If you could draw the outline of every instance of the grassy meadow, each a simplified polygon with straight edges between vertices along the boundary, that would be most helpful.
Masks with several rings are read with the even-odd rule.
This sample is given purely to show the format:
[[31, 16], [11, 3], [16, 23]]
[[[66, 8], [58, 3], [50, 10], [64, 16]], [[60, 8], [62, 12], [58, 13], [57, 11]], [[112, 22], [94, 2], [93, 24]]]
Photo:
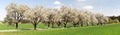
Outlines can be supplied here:
[[[118, 23], [116, 24], [110, 24], [104, 25], [100, 26], [102, 25], [96, 26], [91, 26], [77, 27], [63, 28], [47, 28], [47, 26], [43, 24], [39, 24], [37, 28], [38, 28], [38, 30], [34, 30], [30, 29], [34, 27], [33, 26], [32, 24], [19, 24], [19, 28], [18, 31], [12, 32], [0, 32], [0, 35], [119, 35], [120, 33], [120, 24]], [[15, 26], [13, 25], [14, 26], [9, 26], [5, 24], [0, 23], [0, 30], [15, 30]], [[39, 29], [40, 29], [40, 30], [39, 31]]]

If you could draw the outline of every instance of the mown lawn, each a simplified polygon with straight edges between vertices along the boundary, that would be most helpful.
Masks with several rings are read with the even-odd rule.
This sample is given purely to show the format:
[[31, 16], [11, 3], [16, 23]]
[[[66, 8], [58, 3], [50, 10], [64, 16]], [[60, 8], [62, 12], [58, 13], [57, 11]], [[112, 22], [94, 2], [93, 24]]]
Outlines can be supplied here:
[[[44, 29], [42, 30], [25, 30], [28, 28], [33, 28], [32, 24], [19, 24], [19, 29], [18, 30], [20, 31], [14, 32], [1, 32], [0, 35], [120, 35], [120, 24], [110, 24], [104, 25], [100, 26], [102, 25], [96, 26], [92, 26], [78, 27], [64, 28], [51, 28], [47, 29], [46, 30], [47, 26], [43, 24], [39, 24], [38, 27], [39, 28], [45, 28], [45, 31]], [[16, 27], [14, 26], [9, 26], [2, 24], [0, 24], [0, 30], [9, 29], [13, 29]]]

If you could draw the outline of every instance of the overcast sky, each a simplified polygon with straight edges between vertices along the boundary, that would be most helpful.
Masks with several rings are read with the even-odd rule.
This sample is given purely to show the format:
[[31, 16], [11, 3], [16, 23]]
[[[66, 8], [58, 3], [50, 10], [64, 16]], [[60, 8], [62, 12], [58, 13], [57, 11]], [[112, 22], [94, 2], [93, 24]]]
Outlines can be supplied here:
[[5, 7], [12, 2], [20, 4], [27, 4], [27, 5], [32, 7], [36, 5], [42, 5], [46, 7], [57, 8], [59, 8], [60, 5], [66, 5], [76, 8], [81, 9], [85, 9], [90, 10], [95, 13], [102, 13], [107, 16], [111, 16], [116, 15], [116, 16], [120, 15], [120, 0], [0, 0], [0, 21], [4, 20], [5, 15], [6, 17], [7, 11], [6, 13]]

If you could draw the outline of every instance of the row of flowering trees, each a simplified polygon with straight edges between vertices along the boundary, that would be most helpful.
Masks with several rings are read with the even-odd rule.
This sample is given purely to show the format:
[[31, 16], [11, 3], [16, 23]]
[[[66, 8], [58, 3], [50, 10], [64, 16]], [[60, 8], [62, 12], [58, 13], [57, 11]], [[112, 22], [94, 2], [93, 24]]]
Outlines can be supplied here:
[[81, 10], [67, 6], [64, 5], [59, 8], [60, 9], [54, 8], [47, 8], [42, 6], [30, 7], [24, 4], [19, 4], [13, 3], [9, 4], [6, 8], [7, 12], [7, 15], [5, 19], [9, 24], [14, 23], [16, 24], [16, 29], [18, 29], [18, 23], [22, 21], [23, 20], [29, 21], [30, 24], [31, 22], [34, 26], [34, 30], [36, 30], [36, 28], [39, 22], [41, 22], [48, 25], [49, 28], [51, 23], [52, 27], [54, 27], [54, 25], [58, 25], [56, 26], [61, 27], [62, 24], [64, 27], [67, 27], [68, 22], [69, 23], [73, 25], [75, 27], [77, 26], [75, 25], [80, 25], [81, 27], [85, 24], [87, 24], [87, 26], [90, 25], [95, 25], [95, 24], [99, 25], [106, 24], [108, 22], [109, 22], [107, 17], [102, 14], [98, 13], [96, 13], [96, 14], [91, 12], [87, 10]]

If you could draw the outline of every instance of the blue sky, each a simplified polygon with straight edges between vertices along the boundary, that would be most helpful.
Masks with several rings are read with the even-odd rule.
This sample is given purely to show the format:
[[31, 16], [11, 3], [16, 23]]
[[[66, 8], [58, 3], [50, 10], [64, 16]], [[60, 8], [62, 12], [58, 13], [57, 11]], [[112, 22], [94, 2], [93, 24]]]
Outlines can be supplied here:
[[5, 17], [7, 13], [5, 9], [6, 6], [12, 2], [14, 2], [20, 4], [27, 4], [27, 5], [32, 7], [38, 5], [42, 5], [46, 7], [48, 7], [55, 8], [60, 6], [61, 5], [67, 5], [75, 8], [82, 9], [86, 9], [90, 10], [95, 13], [102, 13], [107, 16], [111, 16], [116, 15], [116, 16], [120, 15], [120, 0], [0, 0], [0, 14], [1, 18], [0, 16], [0, 21], [4, 20], [4, 16]]

